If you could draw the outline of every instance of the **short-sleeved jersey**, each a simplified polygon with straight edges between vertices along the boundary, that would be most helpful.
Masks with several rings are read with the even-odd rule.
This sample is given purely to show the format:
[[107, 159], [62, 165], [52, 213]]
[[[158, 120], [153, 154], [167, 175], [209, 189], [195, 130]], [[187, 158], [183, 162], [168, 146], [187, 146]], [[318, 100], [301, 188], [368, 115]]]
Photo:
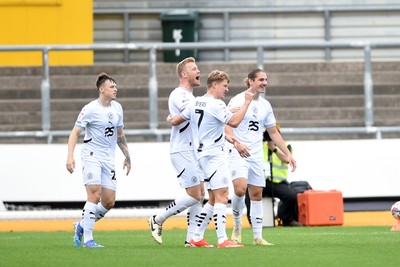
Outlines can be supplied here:
[[[170, 153], [174, 153], [184, 151], [193, 150], [193, 141], [190, 122], [188, 121], [176, 126], [172, 126], [170, 138]], [[171, 93], [169, 97], [168, 103], [169, 111], [172, 116], [180, 114], [186, 107], [190, 101], [190, 100], [194, 99], [193, 93], [187, 89], [182, 87], [176, 87]]]
[[204, 96], [198, 97], [191, 101], [188, 106], [181, 114], [184, 119], [189, 120], [192, 125], [192, 130], [194, 138], [195, 150], [199, 159], [205, 156], [211, 155], [223, 151], [225, 138], [224, 127], [226, 125], [233, 115], [222, 100], [216, 99], [211, 95], [205, 94]]
[[[235, 136], [240, 142], [245, 144], [249, 147], [251, 156], [247, 160], [259, 161], [259, 160], [263, 161], [264, 154], [263, 153], [263, 145], [262, 141], [265, 128], [270, 128], [276, 126], [276, 120], [270, 103], [265, 99], [259, 96], [258, 100], [251, 101], [250, 105], [242, 121], [237, 128], [233, 128], [233, 132]], [[245, 93], [243, 92], [235, 96], [231, 99], [228, 105], [229, 108], [234, 107], [240, 107], [244, 104], [245, 100]]]
[[91, 155], [100, 161], [109, 162], [114, 162], [118, 134], [117, 129], [123, 127], [123, 110], [121, 105], [115, 101], [111, 101], [110, 106], [105, 108], [98, 99], [92, 101], [83, 107], [83, 108], [78, 116], [75, 126], [85, 130], [85, 135], [81, 152], [81, 157], [84, 158]]

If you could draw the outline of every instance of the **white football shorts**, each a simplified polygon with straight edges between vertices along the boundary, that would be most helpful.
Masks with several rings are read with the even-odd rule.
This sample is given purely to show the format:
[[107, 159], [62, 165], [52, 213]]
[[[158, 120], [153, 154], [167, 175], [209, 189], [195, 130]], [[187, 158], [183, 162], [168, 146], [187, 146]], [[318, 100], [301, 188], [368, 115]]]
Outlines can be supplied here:
[[248, 184], [250, 184], [254, 186], [265, 187], [266, 184], [265, 179], [265, 171], [266, 163], [263, 161], [252, 161], [247, 159], [240, 156], [236, 149], [228, 149], [228, 157], [232, 180], [239, 178], [245, 178], [248, 180]]
[[170, 156], [171, 161], [176, 173], [177, 178], [180, 185], [184, 189], [199, 185], [204, 179], [204, 174], [199, 165], [199, 163], [195, 155], [194, 151], [182, 151], [180, 152], [172, 153]]
[[230, 182], [230, 171], [228, 166], [228, 162], [226, 158], [226, 154], [222, 152], [215, 155], [204, 156], [199, 160], [201, 168], [202, 168], [206, 176], [204, 180], [205, 182], [205, 188], [208, 190], [216, 190], [216, 189], [228, 187]]
[[82, 159], [83, 171], [82, 169], [83, 179], [84, 185], [100, 185], [104, 188], [110, 189], [116, 191], [117, 183], [114, 164], [111, 163], [101, 162], [96, 159], [92, 157], [88, 158]]

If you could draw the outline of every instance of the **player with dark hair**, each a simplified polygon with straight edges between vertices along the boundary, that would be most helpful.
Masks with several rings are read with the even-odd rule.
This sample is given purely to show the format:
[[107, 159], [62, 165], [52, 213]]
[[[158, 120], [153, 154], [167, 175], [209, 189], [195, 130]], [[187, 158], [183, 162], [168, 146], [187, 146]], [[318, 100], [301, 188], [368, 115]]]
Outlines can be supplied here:
[[75, 234], [73, 239], [74, 245], [78, 247], [82, 245], [82, 236], [84, 241], [82, 246], [90, 248], [100, 248], [104, 246], [96, 243], [93, 238], [93, 231], [95, 222], [103, 218], [108, 211], [115, 206], [115, 193], [117, 185], [116, 173], [114, 164], [116, 145], [118, 145], [125, 157], [122, 169], [126, 169], [126, 175], [130, 173], [131, 165], [130, 156], [126, 139], [123, 128], [123, 107], [116, 101], [117, 93], [117, 85], [115, 80], [105, 73], [101, 73], [96, 80], [96, 86], [98, 91], [99, 97], [86, 105], [82, 109], [69, 136], [68, 145], [68, 154], [66, 163], [66, 167], [69, 172], [73, 173], [75, 169], [74, 151], [80, 134], [85, 129], [85, 136], [83, 142], [81, 153], [81, 157], [83, 168], [83, 181], [86, 188], [87, 196], [87, 200], [84, 206], [82, 214], [82, 220], [74, 223]]
[[265, 186], [265, 176], [264, 172], [265, 166], [263, 148], [263, 133], [265, 128], [274, 142], [287, 156], [288, 163], [292, 166], [293, 170], [296, 168], [296, 162], [287, 148], [282, 137], [276, 128], [276, 120], [271, 106], [269, 102], [261, 96], [265, 91], [267, 84], [267, 76], [265, 71], [260, 69], [255, 69], [249, 73], [245, 80], [245, 84], [249, 89], [233, 97], [227, 106], [232, 110], [242, 106], [245, 102], [245, 96], [248, 91], [252, 92], [254, 97], [243, 119], [237, 128], [225, 127], [227, 134], [232, 135], [236, 140], [230, 147], [228, 144], [228, 157], [231, 170], [234, 189], [234, 193], [231, 200], [234, 219], [234, 228], [232, 234], [232, 240], [241, 244], [242, 212], [245, 204], [244, 200], [247, 187], [249, 191], [251, 211], [250, 216], [254, 239], [252, 244], [261, 246], [272, 245], [262, 237], [263, 214], [262, 199], [262, 193]]

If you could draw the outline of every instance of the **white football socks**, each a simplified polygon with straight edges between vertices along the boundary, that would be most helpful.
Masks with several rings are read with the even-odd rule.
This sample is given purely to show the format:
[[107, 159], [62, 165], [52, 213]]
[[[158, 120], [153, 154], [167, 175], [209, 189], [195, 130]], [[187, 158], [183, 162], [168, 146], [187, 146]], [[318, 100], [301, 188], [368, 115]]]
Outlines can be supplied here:
[[252, 226], [254, 237], [255, 238], [262, 238], [262, 234], [263, 216], [263, 208], [262, 201], [255, 201], [251, 200], [250, 203], [250, 215]]
[[162, 225], [163, 224], [165, 220], [174, 215], [178, 214], [186, 209], [191, 206], [197, 203], [198, 201], [194, 198], [187, 194], [186, 194], [181, 197], [176, 199], [170, 203], [170, 205], [161, 213], [155, 216], [155, 222], [160, 225]]
[[95, 216], [97, 208], [97, 204], [89, 202], [86, 202], [86, 203], [83, 210], [83, 218], [84, 238], [84, 243], [89, 242], [87, 241], [93, 240], [93, 232], [95, 221]]
[[233, 215], [234, 221], [234, 225], [237, 226], [241, 226], [242, 224], [242, 217], [243, 209], [245, 205], [245, 196], [240, 197], [235, 194], [233, 194], [231, 201]]
[[195, 235], [192, 239], [197, 242], [204, 238], [204, 234], [212, 218], [213, 214], [214, 207], [210, 204], [207, 202], [204, 206], [197, 218], [196, 222], [196, 226]]
[[223, 242], [228, 239], [226, 232], [226, 211], [227, 205], [222, 203], [215, 203], [214, 208], [214, 214], [213, 216], [215, 224], [218, 241], [219, 244]]
[[204, 197], [202, 197], [201, 200], [190, 207], [188, 208], [187, 217], [188, 227], [186, 239], [186, 242], [190, 242], [190, 241], [193, 237], [195, 233], [195, 230], [197, 226], [197, 222], [199, 214], [201, 213], [203, 200], [204, 200]]
[[104, 217], [105, 215], [109, 210], [104, 207], [100, 201], [97, 205], [96, 213], [95, 215], [96, 219], [95, 220], [96, 222]]

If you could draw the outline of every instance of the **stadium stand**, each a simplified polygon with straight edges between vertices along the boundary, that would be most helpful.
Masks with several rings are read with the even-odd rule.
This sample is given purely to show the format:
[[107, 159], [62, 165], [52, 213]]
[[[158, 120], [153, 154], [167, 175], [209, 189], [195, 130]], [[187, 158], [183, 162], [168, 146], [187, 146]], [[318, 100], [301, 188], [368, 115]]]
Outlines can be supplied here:
[[[256, 41], [275, 40], [285, 42], [300, 40], [310, 41], [321, 40], [350, 40], [355, 42], [365, 40], [400, 40], [399, 23], [400, 8], [393, 0], [379, 1], [371, 0], [361, 6], [356, 0], [340, 5], [333, 1], [286, 1], [268, 2], [256, 0], [233, 4], [227, 0], [209, 1], [186, 1], [182, 7], [182, 1], [129, 1], [117, 1], [93, 0], [93, 33], [94, 43], [151, 42], [162, 42], [162, 30], [160, 14], [168, 8], [185, 8], [191, 10], [199, 10], [200, 25], [198, 30], [199, 42], [228, 41]], [[353, 127], [364, 126], [363, 50], [317, 48], [303, 50], [270, 49], [264, 52], [264, 64], [270, 79], [267, 94], [283, 127]], [[104, 70], [115, 77], [119, 83], [120, 92], [118, 98], [126, 109], [126, 129], [149, 129], [149, 53], [141, 51], [96, 51], [94, 55], [95, 64], [91, 66], [50, 66], [51, 101], [51, 130], [70, 130], [80, 108], [89, 100], [96, 96], [93, 84], [93, 76]], [[42, 131], [40, 87], [42, 71], [41, 67], [1, 67], [0, 72], [0, 132], [21, 131]], [[399, 126], [398, 112], [400, 107], [399, 79], [397, 75], [400, 65], [396, 59], [400, 57], [398, 46], [393, 48], [374, 48], [372, 69], [374, 92], [374, 126]], [[203, 75], [202, 83], [205, 87], [205, 77], [210, 70], [216, 68], [225, 70], [232, 76], [230, 96], [243, 89], [242, 81], [247, 72], [256, 66], [257, 55], [254, 51], [222, 49], [218, 51], [199, 51], [197, 59]], [[165, 118], [167, 114], [166, 100], [171, 89], [176, 85], [175, 64], [163, 63], [162, 51], [157, 51], [158, 115], [160, 129], [167, 129]], [[45, 142], [39, 138], [15, 139], [3, 138], [0, 142]], [[291, 139], [309, 139], [332, 138], [332, 136], [314, 135], [286, 136]], [[374, 134], [345, 134], [339, 138], [367, 138]], [[154, 136], [132, 136], [129, 141], [145, 141], [154, 140]], [[396, 133], [388, 133], [383, 137], [398, 137]], [[53, 142], [65, 142], [65, 137], [61, 137]]]
[[[348, 63], [336, 62], [322, 63], [273, 63], [265, 65], [269, 78], [267, 97], [272, 103], [275, 112], [284, 127], [346, 127], [363, 126], [364, 118], [363, 64], [355, 62]], [[51, 67], [50, 75], [51, 93], [51, 122], [52, 130], [70, 130], [77, 116], [77, 112], [90, 100], [97, 96], [93, 78], [102, 70], [114, 76], [120, 85], [118, 98], [125, 108], [126, 129], [149, 129], [148, 72], [148, 65], [143, 63], [131, 65], [124, 64], [65, 67]], [[32, 67], [19, 67], [17, 68], [0, 68], [0, 131], [41, 131], [41, 101], [40, 97], [41, 69]], [[399, 125], [400, 100], [399, 79], [397, 74], [400, 70], [400, 62], [373, 62], [374, 95], [374, 112], [375, 126], [384, 126]], [[168, 114], [167, 99], [171, 89], [175, 87], [177, 82], [173, 63], [159, 63], [157, 67], [158, 85], [159, 128], [169, 129], [165, 119]], [[209, 71], [216, 68], [227, 71], [231, 76], [230, 93], [226, 100], [244, 88], [243, 79], [250, 69], [255, 68], [255, 64], [219, 63], [212, 64], [199, 62], [199, 66], [202, 73], [202, 88], [197, 89], [196, 94], [203, 94], [206, 76]], [[301, 137], [311, 139], [324, 138], [324, 135]], [[362, 138], [362, 134], [347, 137]], [[135, 141], [140, 141], [142, 137], [136, 137]], [[2, 142], [11, 142], [8, 138]], [[57, 141], [64, 142], [65, 138]]]

